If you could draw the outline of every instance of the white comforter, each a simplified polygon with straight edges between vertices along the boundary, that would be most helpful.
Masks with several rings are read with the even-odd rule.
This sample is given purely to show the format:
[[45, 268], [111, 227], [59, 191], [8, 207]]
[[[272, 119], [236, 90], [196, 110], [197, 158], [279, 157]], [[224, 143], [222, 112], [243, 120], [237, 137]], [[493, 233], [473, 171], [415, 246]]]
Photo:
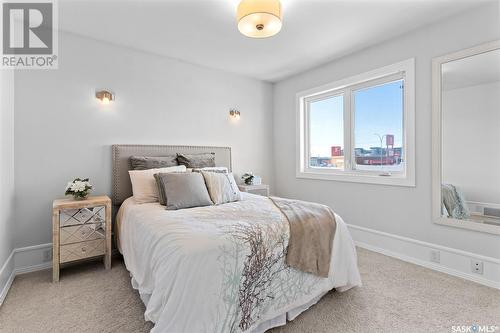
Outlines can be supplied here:
[[119, 215], [119, 246], [132, 277], [132, 284], [139, 292], [146, 306], [145, 319], [156, 323], [152, 332], [250, 332], [262, 323], [307, 303], [333, 288], [342, 291], [361, 284], [357, 263], [356, 250], [345, 223], [336, 215], [337, 225], [331, 262], [329, 278], [320, 278], [285, 266], [284, 257], [288, 242], [289, 228], [287, 220], [268, 198], [243, 193], [242, 201], [217, 206], [203, 207], [173, 211], [167, 211], [157, 203], [137, 205], [131, 197], [122, 206]]

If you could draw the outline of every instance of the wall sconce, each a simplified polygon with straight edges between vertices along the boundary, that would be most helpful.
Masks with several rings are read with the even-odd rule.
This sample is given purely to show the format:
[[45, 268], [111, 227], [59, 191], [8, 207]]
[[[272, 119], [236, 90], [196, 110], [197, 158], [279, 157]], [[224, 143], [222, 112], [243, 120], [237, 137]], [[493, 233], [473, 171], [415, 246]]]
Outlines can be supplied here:
[[109, 104], [110, 102], [115, 100], [115, 95], [112, 93], [106, 90], [102, 90], [100, 91], [96, 91], [96, 95], [95, 93], [96, 98], [100, 100], [102, 104]]
[[232, 109], [229, 112], [231, 118], [235, 119], [239, 119], [240, 117], [240, 111]]

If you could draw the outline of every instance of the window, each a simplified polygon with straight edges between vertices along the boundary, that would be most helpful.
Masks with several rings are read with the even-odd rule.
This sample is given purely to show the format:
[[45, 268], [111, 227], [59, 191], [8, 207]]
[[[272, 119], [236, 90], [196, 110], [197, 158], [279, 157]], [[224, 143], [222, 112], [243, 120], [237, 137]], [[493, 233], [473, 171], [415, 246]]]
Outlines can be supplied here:
[[[310, 167], [344, 169], [344, 158], [343, 154], [344, 144], [343, 103], [343, 95], [327, 97], [316, 101], [311, 101], [309, 105], [310, 135]], [[329, 156], [336, 156], [334, 158]], [[335, 149], [335, 155], [333, 152]]]
[[297, 177], [408, 186], [414, 186], [414, 59], [405, 61], [298, 94], [298, 137], [299, 143]]

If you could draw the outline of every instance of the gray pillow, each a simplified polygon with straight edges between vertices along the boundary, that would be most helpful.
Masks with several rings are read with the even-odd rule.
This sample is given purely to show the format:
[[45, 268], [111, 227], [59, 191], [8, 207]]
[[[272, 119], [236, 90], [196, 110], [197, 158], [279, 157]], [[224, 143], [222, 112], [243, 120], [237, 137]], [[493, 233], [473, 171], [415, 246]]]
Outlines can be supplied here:
[[166, 197], [163, 186], [162, 185], [160, 174], [161, 173], [156, 173], [158, 174], [154, 174], [154, 176], [156, 183], [157, 189], [159, 196], [159, 200], [160, 204], [165, 206], [166, 204]]
[[184, 165], [188, 168], [196, 168], [215, 167], [215, 153], [211, 153], [189, 154], [183, 154], [177, 153], [177, 161], [179, 165]]
[[169, 167], [178, 165], [177, 160], [177, 155], [169, 155], [167, 156], [154, 157], [144, 156], [134, 156], [130, 157], [130, 162], [133, 170], [144, 170], [158, 168]]
[[185, 208], [197, 207], [213, 205], [206, 187], [202, 173], [160, 173], [158, 175], [165, 195], [167, 210], [173, 210]]
[[[160, 204], [166, 206], [167, 202], [166, 195], [162, 183], [161, 179], [160, 174], [167, 174], [165, 173], [157, 173], [153, 175], [155, 179], [158, 194], [159, 202]], [[174, 173], [180, 173], [178, 172], [171, 172]], [[179, 172], [182, 173], [186, 173], [184, 172]]]

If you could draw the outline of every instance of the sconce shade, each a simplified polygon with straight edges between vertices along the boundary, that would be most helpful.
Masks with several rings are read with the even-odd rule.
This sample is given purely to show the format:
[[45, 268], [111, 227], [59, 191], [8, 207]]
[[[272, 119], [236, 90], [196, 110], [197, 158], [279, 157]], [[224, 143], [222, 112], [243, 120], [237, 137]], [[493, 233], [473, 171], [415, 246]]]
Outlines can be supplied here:
[[97, 91], [96, 94], [96, 98], [100, 100], [102, 104], [108, 104], [115, 99], [114, 94], [108, 91], [104, 90], [100, 91]]
[[279, 0], [242, 0], [239, 5], [237, 11], [238, 29], [245, 36], [253, 38], [265, 38], [273, 36], [281, 30], [282, 24], [282, 8]]

